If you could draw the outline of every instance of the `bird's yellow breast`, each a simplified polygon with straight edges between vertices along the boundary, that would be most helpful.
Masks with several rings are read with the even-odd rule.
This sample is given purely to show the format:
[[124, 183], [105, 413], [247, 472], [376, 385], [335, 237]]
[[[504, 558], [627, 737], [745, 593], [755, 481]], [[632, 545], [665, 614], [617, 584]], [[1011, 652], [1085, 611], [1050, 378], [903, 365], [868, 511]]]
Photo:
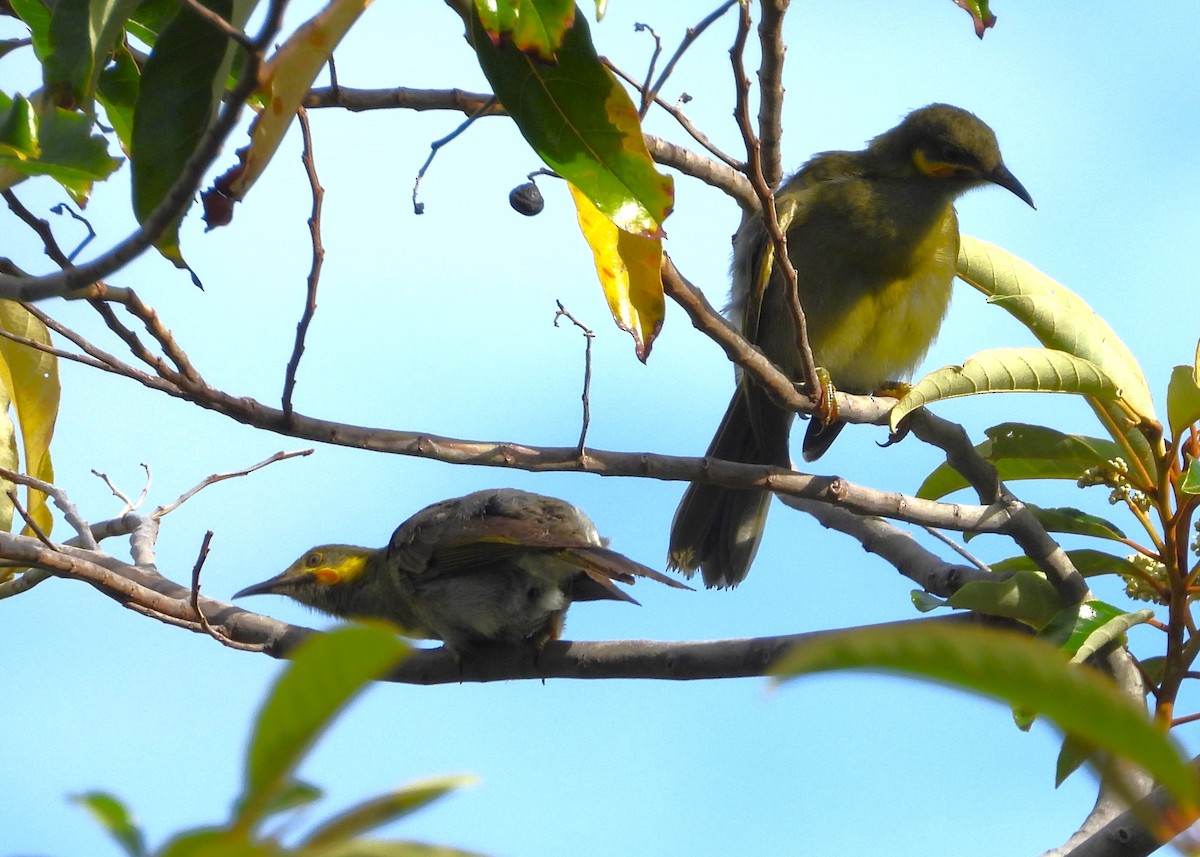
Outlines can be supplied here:
[[951, 206], [944, 215], [912, 249], [908, 264], [899, 273], [863, 275], [863, 282], [842, 285], [839, 291], [844, 300], [835, 312], [818, 312], [810, 318], [809, 333], [816, 363], [827, 370], [836, 386], [851, 391], [869, 392], [893, 381], [907, 380], [933, 343], [948, 308], [958, 252], [958, 223]]

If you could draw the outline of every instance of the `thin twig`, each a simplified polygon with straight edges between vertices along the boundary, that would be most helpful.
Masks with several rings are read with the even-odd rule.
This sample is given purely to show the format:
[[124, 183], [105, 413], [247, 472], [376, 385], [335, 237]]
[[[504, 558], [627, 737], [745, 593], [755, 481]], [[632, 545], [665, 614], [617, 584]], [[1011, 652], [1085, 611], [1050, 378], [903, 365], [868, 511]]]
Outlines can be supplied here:
[[247, 51], [254, 51], [255, 45], [251, 38], [243, 31], [236, 28], [215, 12], [205, 6], [197, 0], [185, 0], [186, 5], [197, 15], [227, 37], [236, 42]]
[[[731, 168], [740, 172], [744, 172], [745, 164], [729, 155], [715, 146], [708, 137], [696, 127], [678, 106], [670, 104], [657, 96], [653, 96], [652, 101], [674, 118], [693, 139], [710, 153]], [[631, 85], [640, 90], [640, 86], [633, 77], [609, 60], [605, 59], [604, 64], [608, 69]]]
[[730, 53], [735, 80], [736, 100], [735, 117], [747, 150], [746, 174], [760, 200], [763, 222], [774, 248], [774, 263], [783, 275], [785, 292], [796, 335], [796, 345], [800, 358], [801, 376], [810, 394], [818, 402], [822, 402], [825, 394], [817, 374], [811, 350], [805, 314], [799, 300], [797, 274], [787, 252], [787, 238], [779, 223], [773, 191], [764, 177], [760, 143], [751, 125], [748, 102], [750, 85], [743, 62], [744, 51], [751, 24], [748, 4], [741, 4], [737, 35]]
[[307, 331], [317, 308], [316, 299], [318, 284], [325, 254], [321, 237], [321, 219], [324, 191], [316, 170], [310, 125], [306, 109], [302, 107], [297, 112], [303, 140], [302, 159], [311, 189], [312, 207], [308, 224], [311, 236], [312, 258], [307, 284], [307, 295], [305, 307], [299, 322], [292, 354], [287, 366], [282, 398], [282, 411], [290, 419], [293, 412], [292, 402], [298, 368], [304, 350]]
[[638, 113], [640, 119], [644, 119], [653, 100], [653, 93], [651, 87], [651, 83], [657, 62], [662, 52], [662, 41], [658, 34], [650, 25], [635, 21], [634, 28], [635, 32], [648, 32], [654, 40], [655, 46], [650, 59], [643, 84], [639, 87], [641, 94], [641, 102]]
[[77, 508], [62, 488], [32, 476], [0, 467], [0, 477], [14, 483], [23, 485], [30, 489], [39, 491], [51, 498], [63, 514], [66, 521], [78, 535], [79, 545], [87, 549], [96, 549], [97, 543], [90, 524], [82, 517]]
[[208, 555], [213, 533], [210, 529], [205, 533], [196, 562], [193, 567], [191, 577], [190, 604], [197, 618], [197, 623], [202, 631], [226, 646], [237, 650], [259, 652], [263, 650], [261, 645], [242, 643], [229, 637], [211, 625], [199, 603], [200, 587], [200, 573]]
[[[738, 0], [727, 0], [694, 26], [687, 29], [684, 37], [676, 50], [649, 91], [643, 91], [643, 105], [656, 98], [678, 62], [686, 51], [708, 27], [721, 17], [736, 4]], [[645, 115], [644, 109], [640, 115]]]
[[556, 300], [557, 308], [554, 319], [554, 325], [558, 327], [560, 318], [565, 317], [580, 329], [585, 340], [585, 364], [582, 397], [583, 417], [580, 438], [578, 444], [578, 451], [580, 458], [585, 456], [586, 438], [590, 423], [590, 386], [592, 374], [592, 344], [595, 337], [594, 331], [575, 318], [564, 306], [561, 300]]
[[124, 503], [124, 508], [119, 514], [124, 514], [133, 510], [133, 505], [131, 500], [122, 491], [117, 488], [108, 475], [93, 468], [90, 473], [103, 480], [115, 497]]
[[151, 513], [151, 517], [158, 519], [173, 511], [197, 493], [207, 487], [222, 481], [246, 476], [273, 463], [296, 457], [301, 457], [309, 455], [315, 451], [311, 448], [288, 452], [280, 451], [266, 459], [248, 467], [240, 470], [211, 475], [185, 492], [173, 502], [157, 508]]
[[48, 548], [52, 550], [59, 549], [48, 538], [42, 529], [25, 509], [18, 498], [14, 489], [9, 489], [5, 492], [16, 510], [27, 526], [42, 543]]
[[992, 569], [985, 563], [976, 557], [968, 551], [961, 545], [940, 531], [931, 527], [926, 526], [922, 528], [930, 535], [943, 543], [970, 563], [981, 571], [990, 573]]
[[419, 215], [424, 213], [424, 204], [418, 201], [419, 186], [425, 174], [439, 150], [466, 131], [475, 121], [487, 113], [494, 103], [498, 103], [498, 99], [493, 95], [491, 98], [467, 117], [454, 131], [442, 138], [431, 143], [429, 155], [417, 174], [412, 191], [412, 200], [414, 213]]

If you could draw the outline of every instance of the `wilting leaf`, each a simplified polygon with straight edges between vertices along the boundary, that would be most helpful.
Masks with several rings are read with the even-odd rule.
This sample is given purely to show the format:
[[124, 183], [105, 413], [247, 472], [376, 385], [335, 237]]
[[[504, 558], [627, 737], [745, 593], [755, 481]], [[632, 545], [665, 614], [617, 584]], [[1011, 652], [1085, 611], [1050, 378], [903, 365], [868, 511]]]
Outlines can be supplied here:
[[976, 35], [982, 39], [987, 29], [995, 26], [996, 16], [990, 11], [988, 0], [952, 0], [956, 5], [965, 10], [971, 15]]
[[565, 33], [572, 25], [576, 11], [573, 0], [475, 0], [475, 9], [482, 25], [494, 44], [499, 44], [502, 38], [508, 37], [519, 50], [532, 54], [545, 61], [552, 61]]
[[250, 132], [251, 144], [240, 152], [242, 162], [217, 182], [221, 193], [237, 201], [242, 200], [271, 159], [295, 117], [304, 97], [349, 28], [356, 22], [371, 0], [332, 0], [322, 11], [299, 27], [275, 53], [265, 66], [261, 76], [263, 83], [260, 93], [264, 106], [257, 116]]
[[571, 184], [570, 189], [576, 206], [580, 229], [592, 250], [598, 275], [614, 319], [619, 326], [634, 336], [636, 356], [644, 362], [662, 325], [665, 309], [661, 276], [662, 242], [657, 238], [645, 238], [619, 229], [593, 206], [588, 198]]
[[636, 108], [623, 88], [600, 61], [594, 49], [584, 16], [576, 14], [551, 65], [523, 53], [507, 40], [495, 46], [472, 10], [469, 26], [471, 41], [495, 94], [532, 147], [548, 165], [590, 199], [595, 207], [624, 231], [645, 237], [662, 237], [662, 223], [674, 204], [673, 179], [658, 173], [645, 145]]
[[[60, 389], [56, 356], [0, 337], [0, 381], [10, 392], [20, 426], [27, 474], [52, 484], [54, 475], [49, 449], [59, 409]], [[15, 301], [0, 300], [0, 328], [29, 340], [47, 345], [51, 344], [49, 332], [43, 323]], [[46, 535], [50, 532], [53, 521], [44, 493], [28, 488], [26, 510]], [[32, 531], [26, 527], [26, 535], [32, 535]]]

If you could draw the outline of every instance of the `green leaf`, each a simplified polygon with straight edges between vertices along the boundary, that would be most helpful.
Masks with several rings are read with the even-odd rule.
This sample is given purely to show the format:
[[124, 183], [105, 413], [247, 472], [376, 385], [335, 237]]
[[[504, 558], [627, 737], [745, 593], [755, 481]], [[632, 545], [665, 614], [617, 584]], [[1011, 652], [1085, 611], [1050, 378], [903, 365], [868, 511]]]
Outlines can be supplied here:
[[30, 28], [34, 51], [38, 60], [44, 63], [51, 52], [50, 37], [51, 11], [42, 0], [9, 0], [9, 3], [20, 19]]
[[106, 139], [93, 133], [94, 121], [86, 115], [56, 107], [48, 107], [38, 113], [38, 144], [40, 151], [37, 159], [7, 164], [15, 170], [29, 176], [42, 175], [51, 177], [61, 185], [78, 205], [85, 206], [95, 182], [105, 179], [120, 166], [122, 160], [109, 156]]
[[1032, 571], [1021, 571], [1003, 580], [989, 581], [972, 581], [965, 584], [948, 599], [949, 605], [955, 608], [971, 610], [989, 615], [1011, 618], [1037, 629], [1044, 627], [1062, 609], [1062, 601], [1053, 586], [1042, 575]]
[[237, 814], [238, 829], [249, 830], [291, 784], [291, 775], [301, 759], [338, 712], [370, 682], [388, 672], [409, 648], [391, 632], [381, 627], [355, 625], [307, 638], [295, 651], [292, 663], [286, 668], [265, 702], [255, 725], [247, 757], [245, 789]]
[[[985, 430], [989, 440], [975, 446], [978, 453], [996, 466], [1000, 478], [1005, 481], [1040, 478], [1077, 480], [1088, 468], [1106, 465], [1123, 454], [1120, 446], [1107, 439], [1067, 434], [1047, 427], [1017, 423], [1004, 423]], [[949, 464], [942, 464], [931, 473], [918, 489], [917, 496], [928, 499], [937, 499], [956, 490], [969, 487], [965, 479]]]
[[952, 0], [956, 5], [965, 10], [971, 15], [976, 36], [982, 39], [987, 29], [995, 26], [996, 16], [990, 11], [988, 0]]
[[1055, 788], [1059, 787], [1066, 779], [1087, 761], [1091, 754], [1089, 745], [1069, 735], [1064, 738], [1056, 761], [1055, 782]]
[[927, 613], [937, 609], [949, 606], [947, 601], [922, 590], [912, 590], [910, 595], [913, 604], [916, 609], [923, 613]]
[[1167, 401], [1168, 422], [1174, 437], [1180, 437], [1189, 426], [1200, 420], [1200, 387], [1193, 373], [1193, 367], [1180, 365], [1173, 368], [1168, 386]]
[[1064, 351], [1093, 363], [1114, 380], [1133, 411], [1149, 419], [1154, 419], [1152, 396], [1140, 366], [1132, 354], [1107, 323], [1102, 319], [1078, 296], [1026, 262], [993, 245], [968, 236], [962, 236], [957, 274], [965, 281], [988, 296], [990, 302], [1004, 308], [1029, 328], [1045, 347]]
[[[1065, 552], [1076, 569], [1085, 577], [1112, 574], [1127, 576], [1139, 572], [1138, 567], [1127, 559], [1094, 549], [1076, 549]], [[998, 573], [1022, 570], [1037, 571], [1037, 566], [1028, 556], [1020, 555], [988, 564], [992, 571]]]
[[[26, 474], [52, 484], [54, 475], [49, 448], [59, 410], [60, 390], [57, 356], [0, 337], [0, 381], [10, 393], [21, 431]], [[51, 341], [47, 327], [19, 302], [0, 300], [0, 329], [32, 341], [50, 345]], [[53, 518], [42, 492], [28, 487], [26, 509], [45, 535], [51, 532]], [[33, 529], [26, 527], [23, 534], [33, 535]]]
[[108, 122], [113, 128], [127, 156], [131, 150], [134, 106], [136, 102], [140, 84], [141, 72], [132, 54], [126, 47], [122, 46], [114, 55], [112, 64], [102, 70], [97, 86], [96, 97], [104, 109]]
[[54, 104], [69, 109], [86, 106], [85, 88], [91, 74], [92, 54], [89, 30], [89, 0], [55, 0], [52, 11], [49, 31], [50, 53], [43, 64], [44, 82], [53, 94]]
[[[0, 91], [0, 163], [9, 162], [18, 164], [29, 159], [36, 159], [40, 153], [38, 142], [38, 119], [33, 105], [21, 94], [11, 99]], [[11, 185], [0, 185], [0, 189], [6, 189]]]
[[124, 25], [129, 15], [138, 4], [138, 0], [55, 0], [49, 27], [49, 53], [44, 63], [45, 82], [58, 106], [71, 109], [78, 108], [87, 112], [92, 100], [96, 83], [111, 54], [124, 34]]
[[309, 783], [297, 780], [293, 780], [283, 787], [276, 795], [272, 803], [263, 809], [263, 817], [273, 816], [308, 805], [320, 799], [324, 794], [320, 788]]
[[[134, 213], [141, 224], [165, 198], [215, 117], [232, 63], [236, 46], [188, 6], [183, 6], [160, 34], [143, 69], [134, 112], [130, 146]], [[237, 28], [243, 26], [254, 5], [253, 0], [205, 0], [205, 6]], [[179, 220], [164, 232], [155, 243], [156, 248], [177, 267], [186, 268], [178, 241]]]
[[183, 832], [174, 837], [154, 857], [274, 857], [285, 854], [284, 849], [270, 841], [251, 842], [239, 835], [222, 828], [201, 828]]
[[[1127, 613], [1118, 611], [1117, 615], [1102, 620], [1104, 613], [1096, 608], [1095, 604], [1087, 602], [1096, 612], [1092, 623], [1097, 626], [1092, 628], [1071, 658], [1073, 663], [1083, 663], [1103, 647], [1115, 641], [1122, 640], [1130, 627], [1147, 622], [1154, 617], [1154, 610], [1146, 609]], [[1110, 610], [1117, 610], [1111, 605], [1103, 605]]]
[[962, 235], [957, 270], [959, 277], [989, 297], [989, 301], [1005, 309], [1030, 329], [1043, 345], [1068, 352], [1096, 364], [1121, 390], [1121, 403], [1094, 399], [1089, 403], [1116, 440], [1124, 441], [1147, 475], [1155, 472], [1155, 455], [1144, 435], [1129, 421], [1127, 408], [1149, 422], [1155, 421], [1152, 398], [1144, 375], [1136, 359], [1107, 323], [1102, 319], [1078, 296], [1026, 262], [994, 245]]
[[1027, 504], [1029, 509], [1047, 531], [1090, 536], [1113, 540], [1121, 540], [1126, 538], [1124, 533], [1114, 524], [1102, 518], [1084, 512], [1076, 508], [1068, 507], [1045, 508]]
[[400, 841], [354, 840], [316, 849], [298, 851], [298, 857], [484, 857], [477, 852], [470, 852], [456, 848], [418, 842]]
[[833, 632], [797, 646], [780, 662], [774, 672], [784, 677], [834, 670], [861, 668], [901, 673], [948, 684], [998, 698], [1018, 708], [1036, 711], [1066, 734], [1131, 761], [1146, 770], [1190, 812], [1200, 801], [1200, 782], [1173, 742], [1156, 728], [1139, 705], [1122, 695], [1110, 681], [1091, 668], [1072, 666], [1059, 651], [1041, 642], [1013, 633], [993, 629], [935, 624], [925, 621]]
[[916, 409], [940, 400], [984, 393], [1009, 392], [1047, 392], [1080, 394], [1092, 398], [1115, 400], [1120, 396], [1119, 387], [1096, 364], [1063, 351], [1038, 348], [1006, 348], [979, 352], [966, 360], [962, 366], [951, 365], [928, 374], [913, 386], [891, 411], [889, 422], [893, 432], [905, 415]]
[[475, 10], [483, 27], [495, 46], [507, 35], [518, 49], [548, 62], [553, 60], [567, 30], [572, 26], [576, 12], [574, 0], [474, 0]]
[[1193, 459], [1188, 462], [1188, 467], [1183, 479], [1180, 484], [1180, 489], [1183, 494], [1194, 495], [1200, 494], [1200, 460]]
[[87, 809], [91, 814], [109, 833], [116, 842], [129, 857], [143, 857], [146, 853], [144, 835], [126, 806], [110, 793], [94, 791], [73, 796], [71, 800]]
[[308, 835], [300, 845], [304, 848], [315, 848], [333, 845], [350, 840], [359, 835], [409, 815], [427, 806], [452, 791], [477, 782], [474, 777], [466, 776], [451, 776], [427, 780], [409, 785], [402, 789], [366, 800], [340, 813], [322, 824]]
[[674, 204], [673, 179], [658, 172], [646, 148], [637, 111], [625, 90], [601, 63], [592, 44], [584, 15], [576, 14], [551, 65], [524, 54], [509, 41], [494, 45], [472, 9], [469, 25], [470, 40], [493, 90], [528, 142], [550, 167], [582, 192], [607, 217], [625, 231], [648, 238], [663, 237], [662, 223]]

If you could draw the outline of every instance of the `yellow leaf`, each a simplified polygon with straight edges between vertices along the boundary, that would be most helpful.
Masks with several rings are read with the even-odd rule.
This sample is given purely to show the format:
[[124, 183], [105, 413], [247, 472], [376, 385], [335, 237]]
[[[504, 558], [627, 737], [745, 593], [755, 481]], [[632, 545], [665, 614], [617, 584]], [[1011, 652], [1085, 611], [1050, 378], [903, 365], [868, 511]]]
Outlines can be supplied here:
[[[15, 408], [21, 431], [25, 460], [24, 472], [46, 482], [53, 482], [53, 470], [49, 449], [59, 408], [60, 388], [56, 356], [0, 337], [0, 381]], [[50, 345], [50, 335], [45, 326], [16, 301], [0, 301], [0, 328], [23, 338]], [[27, 493], [26, 509], [45, 534], [51, 532], [52, 518], [43, 493], [30, 489]], [[17, 469], [16, 452], [12, 424], [6, 415], [7, 425], [0, 425], [0, 456], [7, 458], [7, 446], [12, 447], [12, 460], [1, 462], [6, 468]], [[0, 513], [0, 523], [6, 531], [11, 523], [12, 509], [9, 504], [7, 522]]]
[[[8, 413], [10, 400], [7, 387], [0, 383], [0, 465], [10, 470], [17, 470], [18, 464], [14, 425]], [[0, 531], [6, 532], [10, 531], [14, 508], [13, 504], [5, 492], [12, 488], [12, 484], [4, 480], [0, 480]], [[0, 583], [12, 577], [16, 569], [0, 569]]]
[[323, 10], [297, 29], [269, 60], [263, 70], [263, 85], [261, 91], [264, 107], [255, 120], [250, 135], [252, 141], [244, 152], [243, 161], [225, 192], [236, 200], [241, 200], [264, 170], [278, 147], [317, 75], [325, 65], [347, 31], [373, 0], [331, 0]]
[[645, 238], [620, 229], [596, 208], [586, 196], [573, 185], [568, 184], [576, 206], [580, 229], [592, 250], [598, 275], [612, 314], [618, 326], [633, 335], [637, 357], [645, 362], [662, 325], [665, 309], [661, 277], [662, 243], [660, 238]]

